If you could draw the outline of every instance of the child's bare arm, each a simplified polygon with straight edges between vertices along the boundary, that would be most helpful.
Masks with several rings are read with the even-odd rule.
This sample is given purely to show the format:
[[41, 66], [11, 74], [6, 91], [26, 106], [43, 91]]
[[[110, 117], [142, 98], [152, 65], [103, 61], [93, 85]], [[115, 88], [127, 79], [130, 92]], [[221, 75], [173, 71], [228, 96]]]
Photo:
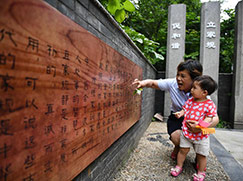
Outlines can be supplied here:
[[215, 126], [219, 123], [219, 119], [218, 115], [214, 116], [214, 118], [213, 116], [212, 121], [209, 127], [217, 127]]
[[183, 110], [173, 113], [174, 114], [176, 118], [180, 118], [180, 117], [184, 116], [184, 110], [182, 109]]
[[213, 117], [206, 117], [204, 120], [204, 122], [211, 123], [213, 122]]
[[212, 125], [214, 117], [206, 117], [203, 121], [199, 123], [199, 125], [206, 128], [209, 127], [214, 127]]

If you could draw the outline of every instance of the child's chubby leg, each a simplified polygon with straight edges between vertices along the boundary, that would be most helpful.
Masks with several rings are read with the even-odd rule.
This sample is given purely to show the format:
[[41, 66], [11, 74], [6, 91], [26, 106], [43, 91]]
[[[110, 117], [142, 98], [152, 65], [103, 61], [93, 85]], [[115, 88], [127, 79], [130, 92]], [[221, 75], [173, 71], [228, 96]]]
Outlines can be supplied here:
[[204, 181], [206, 176], [206, 173], [204, 171], [206, 167], [207, 160], [206, 156], [199, 154], [197, 154], [197, 157], [198, 169], [197, 173], [193, 174], [193, 180], [196, 181]]
[[178, 166], [182, 168], [183, 166], [183, 164], [189, 151], [190, 151], [190, 147], [186, 148], [184, 148], [180, 147], [177, 157], [177, 166]]
[[194, 143], [194, 147], [196, 154], [198, 167], [198, 171], [199, 171], [203, 172], [206, 167], [207, 159], [206, 157], [209, 155], [210, 145], [209, 141], [209, 137], [207, 138], [199, 141], [195, 141]]
[[180, 139], [180, 147], [177, 157], [177, 165], [180, 167], [182, 167], [185, 160], [186, 156], [190, 150], [191, 145], [192, 147], [192, 142], [184, 136], [183, 132], [181, 132]]
[[207, 157], [203, 155], [199, 154], [197, 154], [197, 158], [198, 168], [198, 172], [204, 172], [204, 171], [206, 167], [207, 161]]
[[194, 144], [194, 148], [197, 155], [198, 171], [198, 172], [193, 175], [194, 177], [194, 181], [202, 181], [204, 180], [206, 175], [204, 171], [206, 167], [207, 159], [208, 154], [209, 156], [209, 150], [210, 146], [209, 145], [209, 137], [207, 138], [199, 141], [195, 141]]
[[183, 164], [185, 160], [187, 154], [190, 150], [190, 146], [189, 148], [180, 148], [177, 156], [177, 163], [176, 167], [172, 168], [171, 171], [171, 175], [177, 177], [182, 171]]
[[191, 143], [187, 140], [188, 139], [184, 137], [183, 133], [181, 133], [180, 138], [180, 146], [181, 146], [178, 153], [177, 158], [177, 163], [176, 167], [171, 169], [171, 175], [176, 177], [177, 176], [182, 172], [183, 163], [184, 163], [186, 156], [190, 150]]

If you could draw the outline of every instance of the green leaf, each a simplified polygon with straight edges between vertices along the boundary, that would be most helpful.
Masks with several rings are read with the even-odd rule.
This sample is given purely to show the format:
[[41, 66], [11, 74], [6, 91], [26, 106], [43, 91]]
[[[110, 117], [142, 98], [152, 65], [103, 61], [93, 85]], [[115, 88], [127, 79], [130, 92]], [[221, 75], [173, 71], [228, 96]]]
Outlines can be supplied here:
[[143, 90], [142, 88], [136, 88], [138, 89], [134, 90], [133, 95], [137, 94], [140, 95], [141, 95], [141, 94]]
[[115, 19], [120, 23], [124, 21], [126, 16], [126, 13], [124, 9], [120, 9], [122, 10], [116, 10], [115, 15]]
[[144, 41], [140, 38], [136, 38], [135, 41], [139, 42], [141, 45], [143, 42]]
[[120, 0], [109, 0], [107, 8], [109, 12], [113, 15], [115, 15], [115, 14], [118, 8], [119, 10], [120, 8]]
[[135, 8], [133, 4], [128, 0], [126, 0], [123, 5], [124, 5], [124, 9], [130, 12], [136, 11], [135, 10]]
[[160, 54], [154, 51], [155, 57], [161, 60], [164, 60], [164, 57]]

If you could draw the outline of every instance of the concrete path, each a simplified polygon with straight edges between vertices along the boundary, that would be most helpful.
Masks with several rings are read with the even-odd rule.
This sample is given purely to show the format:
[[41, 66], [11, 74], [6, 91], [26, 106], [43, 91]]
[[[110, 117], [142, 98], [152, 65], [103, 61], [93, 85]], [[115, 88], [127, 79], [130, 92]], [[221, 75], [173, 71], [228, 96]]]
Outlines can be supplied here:
[[222, 165], [225, 171], [229, 176], [232, 181], [236, 181], [243, 180], [243, 130], [222, 129], [216, 129], [216, 133], [212, 135], [210, 140], [211, 142], [211, 149], [214, 153], [216, 156], [218, 160]]

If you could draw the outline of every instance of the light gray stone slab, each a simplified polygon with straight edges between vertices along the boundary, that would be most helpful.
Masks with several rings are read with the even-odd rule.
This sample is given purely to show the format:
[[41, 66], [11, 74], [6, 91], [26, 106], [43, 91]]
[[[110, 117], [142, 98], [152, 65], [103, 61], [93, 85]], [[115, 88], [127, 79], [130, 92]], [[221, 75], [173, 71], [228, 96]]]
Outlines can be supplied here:
[[[207, 3], [203, 3], [201, 10], [201, 25], [200, 46], [200, 61], [203, 66], [203, 74], [208, 75], [210, 75], [218, 84], [219, 63], [220, 39], [220, 3], [218, 2], [205, 2]], [[215, 91], [211, 96], [212, 99], [217, 106], [217, 99], [218, 91]]]
[[234, 128], [238, 128], [243, 129], [243, 40], [243, 4], [241, 0], [237, 5], [235, 9], [236, 9], [236, 25], [235, 32], [236, 30], [235, 37], [235, 43], [236, 41], [235, 47], [235, 51], [234, 68], [233, 73], [234, 71], [233, 80], [233, 85], [231, 109], [231, 116], [230, 116], [232, 120]]
[[[168, 23], [167, 45], [166, 68], [166, 78], [173, 78], [176, 76], [178, 64], [184, 60], [185, 48], [185, 37], [186, 17], [186, 5], [182, 4], [175, 4], [169, 6]], [[170, 114], [170, 107], [171, 103], [169, 93], [165, 93], [164, 117], [168, 117]]]

